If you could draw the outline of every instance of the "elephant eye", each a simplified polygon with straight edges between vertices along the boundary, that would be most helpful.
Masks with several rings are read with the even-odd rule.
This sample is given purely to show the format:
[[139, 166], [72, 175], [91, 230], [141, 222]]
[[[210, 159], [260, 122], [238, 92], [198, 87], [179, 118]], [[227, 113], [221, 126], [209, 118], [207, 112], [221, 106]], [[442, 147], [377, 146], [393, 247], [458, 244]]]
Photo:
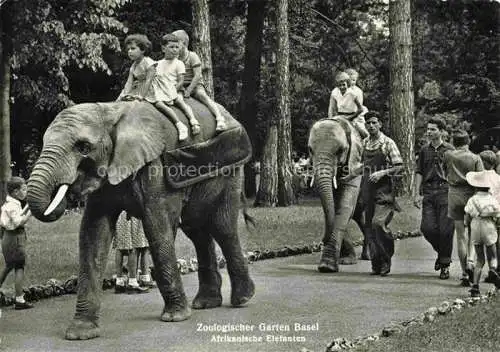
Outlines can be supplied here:
[[90, 143], [82, 141], [80, 141], [75, 144], [75, 148], [76, 148], [78, 152], [85, 156], [89, 154], [92, 148]]

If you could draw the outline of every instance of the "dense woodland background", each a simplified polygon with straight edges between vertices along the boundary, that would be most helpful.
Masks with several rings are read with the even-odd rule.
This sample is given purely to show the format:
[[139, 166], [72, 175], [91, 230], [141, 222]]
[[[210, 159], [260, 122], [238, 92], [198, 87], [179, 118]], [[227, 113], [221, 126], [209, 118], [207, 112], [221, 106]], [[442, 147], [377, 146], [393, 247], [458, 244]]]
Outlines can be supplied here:
[[[51, 0], [7, 0], [1, 7], [2, 43], [2, 89], [4, 102], [9, 100], [13, 173], [27, 177], [41, 149], [43, 132], [58, 112], [71, 103], [115, 100], [125, 81], [130, 64], [122, 48], [123, 39], [129, 33], [145, 33], [153, 43], [152, 58], [161, 58], [159, 39], [163, 34], [182, 28], [192, 35], [192, 9], [189, 1], [175, 0]], [[458, 125], [465, 126], [477, 138], [473, 148], [496, 144], [491, 128], [500, 125], [499, 27], [500, 21], [500, 4], [495, 1], [468, 1], [412, 0], [411, 5], [413, 55], [413, 84], [415, 96], [416, 144], [420, 143], [426, 118], [437, 114], [445, 117], [451, 127]], [[289, 104], [291, 123], [292, 149], [300, 154], [307, 153], [307, 132], [313, 122], [326, 116], [329, 98], [336, 72], [351, 66], [360, 72], [359, 85], [365, 93], [365, 106], [381, 113], [389, 131], [389, 51], [388, 2], [383, 0], [288, 0], [289, 70]], [[209, 3], [212, 59], [215, 98], [239, 119], [256, 128], [249, 131], [254, 140], [256, 160], [261, 158], [268, 131], [279, 106], [277, 99], [277, 48], [276, 1], [254, 0], [213, 0]], [[6, 78], [10, 78], [10, 91], [5, 93]], [[245, 57], [245, 45], [251, 48]]]

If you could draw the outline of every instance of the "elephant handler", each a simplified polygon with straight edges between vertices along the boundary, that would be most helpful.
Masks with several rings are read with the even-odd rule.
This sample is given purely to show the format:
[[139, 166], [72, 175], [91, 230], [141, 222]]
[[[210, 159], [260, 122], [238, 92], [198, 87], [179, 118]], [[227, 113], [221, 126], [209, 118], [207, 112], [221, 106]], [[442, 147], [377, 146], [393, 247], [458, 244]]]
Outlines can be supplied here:
[[362, 158], [363, 175], [360, 192], [360, 201], [363, 207], [365, 232], [371, 256], [372, 270], [371, 274], [385, 276], [389, 274], [391, 267], [391, 259], [394, 253], [394, 240], [391, 232], [387, 227], [392, 219], [395, 211], [401, 211], [396, 201], [393, 186], [393, 179], [403, 168], [403, 162], [399, 149], [393, 140], [380, 131], [381, 123], [375, 113], [371, 112], [366, 115], [366, 125], [369, 137], [363, 140], [364, 148]]

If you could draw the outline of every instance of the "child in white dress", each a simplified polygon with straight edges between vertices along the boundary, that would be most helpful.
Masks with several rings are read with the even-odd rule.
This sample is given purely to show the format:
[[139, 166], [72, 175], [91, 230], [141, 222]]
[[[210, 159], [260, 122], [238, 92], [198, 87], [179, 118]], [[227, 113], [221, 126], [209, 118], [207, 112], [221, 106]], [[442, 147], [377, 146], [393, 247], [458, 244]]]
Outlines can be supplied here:
[[165, 55], [164, 59], [158, 61], [156, 65], [156, 75], [150, 79], [152, 82], [146, 98], [146, 100], [154, 104], [156, 108], [166, 115], [170, 119], [177, 129], [179, 134], [179, 140], [182, 141], [188, 138], [188, 130], [185, 124], [181, 122], [171, 106], [174, 105], [180, 108], [188, 118], [191, 126], [193, 135], [199, 134], [200, 130], [200, 126], [191, 109], [184, 101], [182, 97], [178, 92], [183, 84], [183, 77], [185, 73], [185, 65], [178, 58], [179, 52], [182, 45], [177, 37], [168, 33], [162, 39], [162, 49]]

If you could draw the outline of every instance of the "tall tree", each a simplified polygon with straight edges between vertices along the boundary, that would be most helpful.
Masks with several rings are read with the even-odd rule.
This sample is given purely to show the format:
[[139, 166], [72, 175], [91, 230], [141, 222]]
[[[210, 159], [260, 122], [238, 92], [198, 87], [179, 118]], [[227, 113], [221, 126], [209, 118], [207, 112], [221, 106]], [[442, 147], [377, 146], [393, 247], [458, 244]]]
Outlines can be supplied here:
[[4, 3], [0, 9], [1, 22], [0, 23], [0, 88], [1, 92], [0, 99], [0, 112], [1, 116], [0, 127], [0, 143], [1, 147], [0, 156], [0, 203], [4, 202], [6, 194], [6, 183], [11, 175], [11, 154], [10, 131], [10, 68], [12, 52], [12, 37], [11, 10], [12, 6], [11, 2]]
[[204, 84], [209, 96], [214, 97], [211, 50], [210, 31], [210, 20], [208, 0], [191, 0], [192, 10], [193, 34], [192, 32], [193, 42], [193, 49], [199, 55], [203, 65], [203, 74]]
[[278, 206], [287, 206], [296, 202], [296, 198], [292, 186], [292, 182], [293, 170], [291, 158], [291, 143], [292, 139], [291, 130], [290, 101], [289, 81], [290, 77], [289, 70], [289, 36], [288, 13], [288, 0], [276, 0], [276, 7], [277, 45], [277, 86], [278, 114], [278, 141], [277, 145], [278, 177]]
[[389, 4], [390, 50], [390, 85], [391, 89], [390, 100], [390, 117], [391, 135], [400, 149], [402, 156], [405, 161], [402, 187], [405, 194], [411, 194], [413, 182], [413, 174], [415, 158], [414, 151], [415, 129], [414, 106], [414, 96], [412, 78], [412, 54], [411, 31], [411, 0], [391, 0]]
[[263, 150], [261, 161], [262, 166], [260, 172], [261, 177], [260, 180], [259, 188], [255, 202], [255, 206], [272, 207], [278, 205], [278, 183], [279, 181], [277, 153], [278, 139], [278, 130], [277, 121], [272, 117], [269, 126], [266, 141]]
[[[266, 8], [267, 0], [261, 0], [257, 1], [248, 1], [245, 45], [244, 71], [242, 78], [242, 88], [239, 101], [239, 120], [247, 130], [255, 152], [257, 105], [256, 96], [259, 90], [261, 75], [261, 65], [262, 45], [264, 22], [266, 14]], [[248, 197], [255, 195], [255, 177], [249, 164], [246, 165], [245, 172], [245, 191]]]

